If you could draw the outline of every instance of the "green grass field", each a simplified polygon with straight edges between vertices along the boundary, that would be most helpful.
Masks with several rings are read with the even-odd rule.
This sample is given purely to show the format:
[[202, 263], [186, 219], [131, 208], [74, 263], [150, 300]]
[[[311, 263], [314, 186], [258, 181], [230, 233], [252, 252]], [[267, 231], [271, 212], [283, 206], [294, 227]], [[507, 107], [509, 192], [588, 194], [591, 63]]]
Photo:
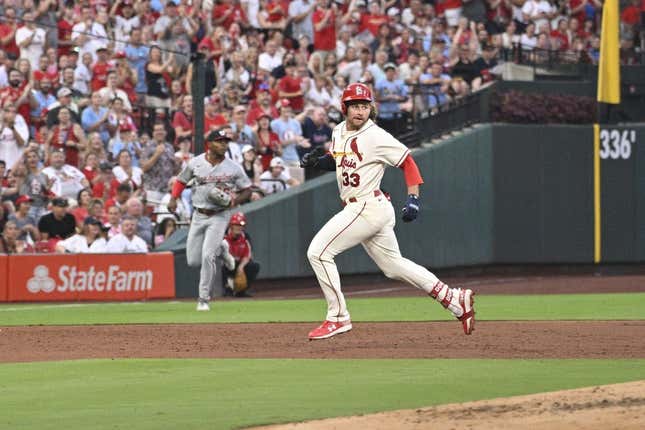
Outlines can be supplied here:
[[[254, 425], [409, 408], [645, 379], [645, 359], [629, 360], [311, 360], [142, 360], [92, 360], [0, 364], [0, 429], [227, 429]], [[63, 305], [11, 304], [0, 305], [0, 325], [58, 324], [240, 322], [281, 321], [319, 321], [325, 309], [322, 300], [257, 301], [215, 302], [210, 313], [196, 313], [193, 302], [167, 302]], [[645, 320], [645, 294], [591, 295], [483, 296], [476, 299], [479, 320]], [[354, 321], [413, 321], [450, 319], [446, 312], [426, 299], [408, 297], [375, 299], [359, 298], [348, 300]]]

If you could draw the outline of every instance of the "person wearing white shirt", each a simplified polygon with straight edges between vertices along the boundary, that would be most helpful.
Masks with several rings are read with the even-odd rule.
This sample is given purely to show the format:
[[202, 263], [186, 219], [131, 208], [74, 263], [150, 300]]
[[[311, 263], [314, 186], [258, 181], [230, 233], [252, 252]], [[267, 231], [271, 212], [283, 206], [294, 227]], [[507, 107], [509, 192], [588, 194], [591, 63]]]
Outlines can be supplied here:
[[72, 236], [66, 239], [61, 241], [56, 244], [56, 251], [62, 253], [101, 253], [105, 252], [107, 244], [106, 240], [100, 235], [101, 227], [101, 223], [96, 218], [88, 217], [84, 219], [83, 232]]
[[294, 186], [299, 185], [299, 181], [291, 177], [288, 171], [286, 171], [286, 167], [283, 160], [279, 157], [275, 157], [271, 160], [269, 169], [260, 175], [260, 187], [266, 195], [283, 191]]
[[269, 40], [266, 44], [265, 52], [261, 53], [258, 58], [258, 68], [269, 73], [275, 68], [282, 65], [282, 56], [279, 51], [275, 41]]
[[128, 112], [132, 112], [132, 107], [127, 94], [125, 91], [117, 87], [117, 71], [110, 71], [107, 76], [107, 86], [103, 87], [98, 92], [102, 99], [105, 106], [109, 105], [114, 98], [119, 98], [122, 100], [124, 109]]
[[23, 117], [17, 113], [16, 107], [11, 102], [6, 102], [4, 106], [0, 123], [0, 160], [4, 161], [8, 169], [14, 170], [17, 162], [21, 159], [25, 146], [28, 142], [29, 132], [28, 127]]
[[92, 76], [90, 68], [92, 64], [93, 60], [92, 54], [88, 53], [83, 54], [74, 71], [74, 81], [73, 88], [82, 94], [86, 95], [90, 95], [90, 84]]
[[33, 20], [34, 18], [32, 12], [28, 12], [23, 15], [23, 18], [25, 25], [17, 30], [15, 34], [15, 41], [20, 49], [20, 56], [29, 60], [32, 70], [37, 70], [39, 65], [39, 58], [43, 55], [46, 38], [46, 34], [45, 30], [36, 27]]
[[522, 13], [525, 22], [534, 22], [536, 30], [540, 30], [544, 25], [548, 25], [550, 19], [555, 11], [555, 7], [545, 0], [527, 0], [522, 7]]
[[80, 170], [75, 167], [65, 163], [65, 154], [63, 149], [54, 149], [50, 156], [50, 165], [41, 171], [53, 183], [49, 190], [59, 197], [75, 199], [82, 188], [89, 188], [89, 183], [85, 176]]
[[121, 233], [114, 236], [108, 242], [105, 253], [148, 253], [148, 248], [144, 240], [135, 234], [137, 223], [133, 217], [129, 216], [124, 216], [121, 225]]

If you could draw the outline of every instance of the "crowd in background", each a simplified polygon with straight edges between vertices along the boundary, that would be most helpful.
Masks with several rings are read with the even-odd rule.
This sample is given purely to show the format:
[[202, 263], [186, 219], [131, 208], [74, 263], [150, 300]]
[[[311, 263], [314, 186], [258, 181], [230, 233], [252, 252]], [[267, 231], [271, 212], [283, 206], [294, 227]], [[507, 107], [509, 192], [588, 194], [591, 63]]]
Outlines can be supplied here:
[[[191, 83], [196, 75], [195, 58], [200, 53], [206, 63], [204, 131], [225, 130], [232, 138], [227, 156], [240, 164], [253, 182], [252, 200], [293, 187], [317, 174], [299, 167], [299, 159], [314, 147], [329, 145], [333, 126], [342, 120], [340, 100], [345, 85], [359, 81], [372, 87], [380, 125], [395, 134], [401, 131], [410, 115], [434, 111], [491, 83], [498, 63], [529, 53], [536, 63], [555, 52], [562, 61], [598, 62], [602, 0], [353, 0], [349, 1], [311, 0], [126, 0], [0, 0], [0, 247], [0, 252], [71, 252], [106, 249], [112, 252], [144, 251], [159, 245], [191, 214], [190, 190], [185, 191], [177, 214], [169, 214], [165, 207], [175, 176], [194, 154], [194, 125]], [[621, 63], [638, 63], [645, 0], [630, 0], [621, 4]]]

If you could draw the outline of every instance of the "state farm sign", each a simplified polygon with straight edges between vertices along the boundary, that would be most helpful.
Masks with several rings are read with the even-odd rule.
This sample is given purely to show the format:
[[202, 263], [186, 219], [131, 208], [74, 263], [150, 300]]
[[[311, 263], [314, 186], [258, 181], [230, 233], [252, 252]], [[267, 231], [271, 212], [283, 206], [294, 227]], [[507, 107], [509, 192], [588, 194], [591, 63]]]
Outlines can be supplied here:
[[174, 298], [174, 268], [172, 253], [155, 253], [129, 255], [99, 254], [10, 256], [8, 266], [8, 301], [97, 300], [137, 300], [149, 298]]
[[39, 265], [34, 270], [34, 276], [27, 283], [27, 289], [32, 293], [44, 292], [49, 293], [55, 290], [60, 292], [73, 291], [137, 291], [152, 290], [154, 275], [153, 270], [137, 271], [122, 271], [118, 265], [110, 265], [106, 271], [97, 270], [94, 266], [90, 266], [88, 270], [79, 270], [74, 266], [62, 265], [58, 271], [59, 282], [49, 276], [49, 269], [43, 265]]

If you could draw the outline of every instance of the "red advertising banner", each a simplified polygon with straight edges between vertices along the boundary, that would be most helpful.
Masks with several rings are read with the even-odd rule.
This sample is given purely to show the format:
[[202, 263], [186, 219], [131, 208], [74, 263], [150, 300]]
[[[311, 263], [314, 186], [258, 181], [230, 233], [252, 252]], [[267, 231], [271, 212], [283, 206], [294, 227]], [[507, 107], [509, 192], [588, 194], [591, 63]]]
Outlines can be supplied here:
[[6, 302], [8, 293], [7, 288], [7, 271], [8, 259], [6, 255], [0, 255], [0, 302]]
[[175, 295], [173, 253], [155, 253], [153, 254], [78, 254], [48, 255], [13, 255], [8, 257], [7, 301], [117, 301], [138, 300], [154, 298], [173, 298]]

